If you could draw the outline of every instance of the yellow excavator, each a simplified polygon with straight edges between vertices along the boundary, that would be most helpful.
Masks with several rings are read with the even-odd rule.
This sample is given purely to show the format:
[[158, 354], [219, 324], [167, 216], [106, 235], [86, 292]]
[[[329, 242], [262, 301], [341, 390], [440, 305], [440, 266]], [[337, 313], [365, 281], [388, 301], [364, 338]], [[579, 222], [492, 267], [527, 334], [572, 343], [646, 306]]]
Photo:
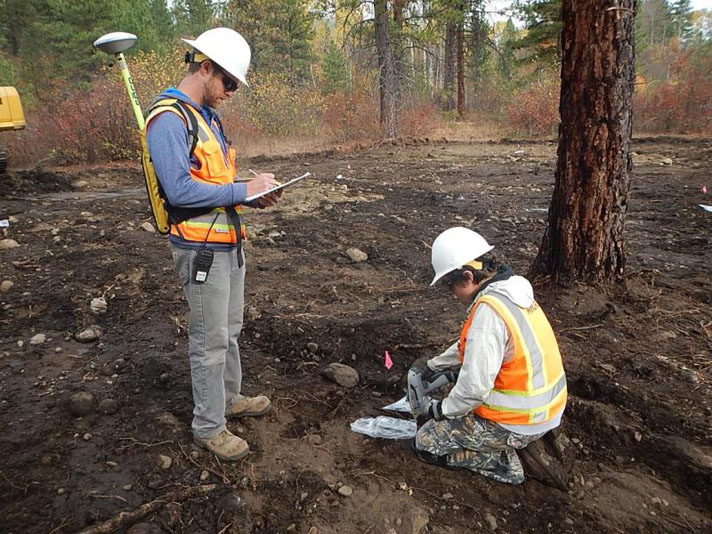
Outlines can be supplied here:
[[[0, 87], [0, 131], [24, 129], [26, 125], [23, 111], [18, 92], [14, 87]], [[5, 148], [0, 145], [0, 175], [6, 171], [8, 164], [8, 156]]]

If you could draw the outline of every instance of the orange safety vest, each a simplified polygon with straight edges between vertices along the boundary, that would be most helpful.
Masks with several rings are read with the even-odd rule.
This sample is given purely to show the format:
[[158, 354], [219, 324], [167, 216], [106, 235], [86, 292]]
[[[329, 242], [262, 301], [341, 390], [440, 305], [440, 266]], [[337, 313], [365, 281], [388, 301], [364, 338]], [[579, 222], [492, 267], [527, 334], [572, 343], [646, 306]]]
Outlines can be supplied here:
[[541, 308], [535, 303], [528, 309], [521, 308], [505, 296], [497, 293], [489, 293], [477, 299], [463, 327], [459, 342], [459, 357], [461, 364], [464, 358], [468, 332], [477, 308], [484, 303], [490, 305], [505, 323], [514, 347], [513, 357], [508, 361], [504, 361], [495, 380], [494, 388], [485, 402], [475, 409], [475, 413], [481, 417], [499, 423], [514, 425], [537, 425], [548, 422], [561, 414], [565, 407], [567, 396], [566, 378], [557, 342], [550, 324]]
[[[220, 142], [199, 111], [181, 102], [181, 108], [186, 109], [195, 116], [197, 127], [197, 138], [192, 153], [198, 161], [198, 169], [190, 167], [191, 179], [204, 183], [222, 185], [232, 183], [236, 173], [234, 161], [236, 153], [234, 149], [228, 148], [227, 158], [223, 152]], [[179, 221], [171, 220], [170, 233], [189, 241], [228, 244], [237, 244], [236, 232], [224, 208], [196, 209], [196, 215], [188, 218], [178, 217]], [[186, 122], [186, 117], [174, 104], [178, 101], [172, 97], [156, 101], [146, 119], [146, 131], [150, 121], [162, 112], [173, 112]], [[240, 217], [241, 238], [246, 239], [246, 230], [242, 218], [242, 208], [238, 204], [234, 209]], [[172, 208], [183, 213], [190, 213], [190, 209], [182, 208]], [[212, 124], [219, 128], [219, 124], [214, 120]], [[168, 207], [169, 215], [172, 209]]]

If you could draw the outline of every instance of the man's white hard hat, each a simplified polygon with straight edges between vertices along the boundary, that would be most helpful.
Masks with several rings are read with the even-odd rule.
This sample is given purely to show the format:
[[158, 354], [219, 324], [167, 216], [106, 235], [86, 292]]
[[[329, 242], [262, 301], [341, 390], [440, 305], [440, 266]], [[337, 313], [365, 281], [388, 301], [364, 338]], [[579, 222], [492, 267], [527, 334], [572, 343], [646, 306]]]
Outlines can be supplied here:
[[441, 233], [433, 242], [431, 260], [435, 275], [430, 286], [434, 285], [438, 280], [448, 273], [461, 267], [485, 254], [494, 248], [478, 233], [463, 227], [453, 227]]
[[181, 39], [186, 43], [216, 63], [232, 77], [247, 85], [246, 77], [251, 58], [251, 51], [248, 43], [239, 33], [229, 28], [221, 27], [208, 30], [199, 35], [195, 40]]

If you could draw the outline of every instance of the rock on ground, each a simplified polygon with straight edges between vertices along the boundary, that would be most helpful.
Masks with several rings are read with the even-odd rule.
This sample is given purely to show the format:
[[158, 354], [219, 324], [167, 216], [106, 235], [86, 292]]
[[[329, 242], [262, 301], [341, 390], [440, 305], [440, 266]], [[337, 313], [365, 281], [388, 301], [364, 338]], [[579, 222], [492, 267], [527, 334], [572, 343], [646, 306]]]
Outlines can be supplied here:
[[346, 253], [353, 262], [362, 262], [368, 260], [368, 255], [359, 249], [357, 248], [350, 248], [346, 250]]
[[98, 326], [91, 326], [76, 334], [75, 335], [75, 339], [82, 343], [87, 343], [95, 341], [101, 337], [103, 333], [102, 329]]
[[342, 386], [343, 387], [352, 388], [358, 385], [360, 378], [358, 372], [353, 368], [343, 364], [337, 363], [330, 363], [322, 372], [323, 376], [332, 381]]
[[0, 240], [0, 250], [3, 250], [15, 248], [19, 246], [18, 242], [12, 239], [4, 239]]
[[82, 417], [87, 415], [92, 412], [94, 401], [94, 395], [89, 392], [79, 392], [72, 395], [69, 401], [69, 407], [70, 413], [76, 417]]
[[411, 534], [421, 534], [427, 526], [429, 522], [429, 516], [423, 509], [415, 507], [409, 510], [404, 517], [403, 522], [404, 532]]

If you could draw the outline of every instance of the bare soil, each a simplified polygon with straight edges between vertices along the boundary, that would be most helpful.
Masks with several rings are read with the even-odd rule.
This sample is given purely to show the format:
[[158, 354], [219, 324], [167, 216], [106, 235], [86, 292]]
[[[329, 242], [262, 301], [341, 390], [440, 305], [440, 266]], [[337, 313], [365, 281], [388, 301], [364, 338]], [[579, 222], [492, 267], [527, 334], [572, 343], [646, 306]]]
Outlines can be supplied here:
[[[247, 247], [246, 321], [241, 338], [246, 394], [267, 393], [274, 407], [266, 417], [230, 422], [228, 427], [249, 441], [252, 454], [236, 464], [223, 463], [191, 444], [190, 425], [192, 405], [187, 348], [187, 307], [164, 239], [139, 228], [149, 217], [139, 168], [132, 165], [19, 171], [0, 177], [0, 219], [12, 218], [4, 237], [15, 239], [20, 247], [0, 251], [0, 279], [15, 282], [0, 298], [0, 532], [74, 532], [170, 493], [174, 502], [162, 503], [131, 532], [453, 533], [494, 530], [501, 532], [708, 532], [712, 530], [712, 243], [712, 216], [697, 207], [712, 172], [712, 140], [661, 138], [636, 140], [632, 194], [626, 228], [628, 280], [611, 287], [537, 286], [537, 294], [559, 337], [571, 391], [564, 425], [577, 450], [570, 491], [562, 492], [532, 480], [513, 488], [467, 472], [445, 470], [418, 462], [404, 442], [372, 439], [349, 431], [357, 417], [382, 414], [378, 408], [403, 396], [405, 375], [413, 359], [437, 354], [456, 338], [466, 311], [439, 288], [430, 288], [429, 244], [440, 231], [457, 224], [480, 230], [519, 273], [526, 273], [541, 240], [552, 186], [557, 146], [551, 142], [461, 143], [407, 141], [349, 153], [331, 152], [279, 158], [255, 158], [242, 165], [288, 177], [310, 170], [315, 178], [287, 192], [278, 208], [247, 213], [251, 237]], [[344, 389], [319, 374], [331, 361], [356, 367], [362, 380], [355, 389]], [[89, 391], [95, 398], [91, 414], [75, 418], [68, 409], [71, 395]], [[104, 331], [99, 341], [79, 344], [74, 335], [93, 324]], [[174, 496], [201, 483], [217, 486], [203, 496], [184, 499]], [[109, 311], [97, 316], [90, 309], [91, 299], [105, 296]], [[354, 264], [344, 252], [354, 246], [368, 254], [368, 261]], [[382, 363], [387, 349], [396, 363], [389, 372]], [[166, 470], [159, 465], [159, 454], [173, 460]], [[341, 484], [353, 488], [352, 496], [338, 494]], [[45, 334], [45, 343], [29, 344], [35, 334]]]

